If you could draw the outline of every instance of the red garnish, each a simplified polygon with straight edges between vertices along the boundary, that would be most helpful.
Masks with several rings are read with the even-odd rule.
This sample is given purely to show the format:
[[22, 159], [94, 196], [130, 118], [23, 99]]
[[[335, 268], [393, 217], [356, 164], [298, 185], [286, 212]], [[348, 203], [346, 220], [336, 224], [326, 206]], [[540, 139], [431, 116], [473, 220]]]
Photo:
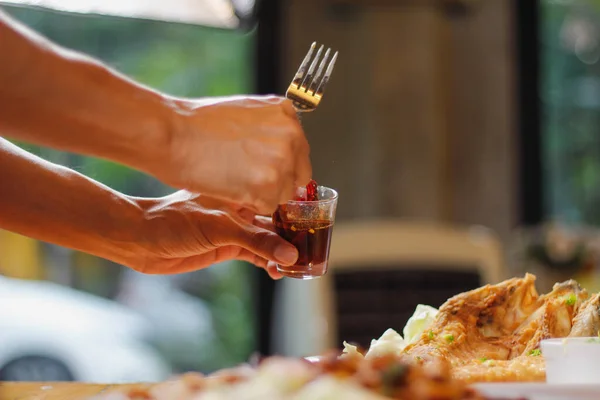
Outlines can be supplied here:
[[318, 186], [315, 180], [312, 180], [307, 184], [305, 192], [300, 195], [297, 195], [294, 200], [299, 201], [318, 201], [318, 197], [317, 188]]
[[307, 196], [307, 201], [318, 201], [317, 184], [315, 180], [311, 180], [307, 186], [306, 185], [307, 192], [306, 190]]

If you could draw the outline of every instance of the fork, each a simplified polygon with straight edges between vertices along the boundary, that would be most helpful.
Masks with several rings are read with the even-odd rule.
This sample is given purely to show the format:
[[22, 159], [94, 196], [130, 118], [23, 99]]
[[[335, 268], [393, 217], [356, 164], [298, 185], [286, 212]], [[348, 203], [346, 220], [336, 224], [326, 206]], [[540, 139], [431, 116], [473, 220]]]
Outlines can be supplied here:
[[[292, 101], [294, 107], [297, 112], [309, 112], [314, 111], [321, 101], [325, 87], [329, 80], [339, 53], [336, 51], [325, 69], [331, 50], [332, 49], [328, 48], [317, 68], [318, 63], [325, 45], [323, 45], [319, 48], [315, 57], [311, 63], [311, 57], [317, 45], [314, 41], [295, 75], [286, 92], [286, 98]], [[322, 77], [324, 69], [326, 71]], [[315, 74], [315, 67], [317, 69]]]

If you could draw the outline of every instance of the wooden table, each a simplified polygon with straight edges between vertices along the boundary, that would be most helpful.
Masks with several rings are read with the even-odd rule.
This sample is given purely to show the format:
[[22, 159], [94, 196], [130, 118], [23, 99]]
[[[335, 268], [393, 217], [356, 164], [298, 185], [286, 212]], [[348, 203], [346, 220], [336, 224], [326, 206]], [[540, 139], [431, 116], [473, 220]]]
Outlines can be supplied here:
[[91, 384], [76, 382], [0, 382], [0, 400], [85, 400], [96, 395], [116, 390], [121, 390], [131, 388], [144, 388], [152, 386], [152, 384]]

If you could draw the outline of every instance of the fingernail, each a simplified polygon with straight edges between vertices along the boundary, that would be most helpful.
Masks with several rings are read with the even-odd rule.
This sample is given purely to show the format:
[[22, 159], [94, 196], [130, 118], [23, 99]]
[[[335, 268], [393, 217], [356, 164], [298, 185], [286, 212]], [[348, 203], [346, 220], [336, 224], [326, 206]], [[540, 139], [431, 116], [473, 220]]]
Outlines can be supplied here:
[[291, 245], [280, 245], [275, 250], [274, 255], [278, 262], [282, 264], [289, 265], [293, 265], [297, 261], [298, 255], [297, 249]]

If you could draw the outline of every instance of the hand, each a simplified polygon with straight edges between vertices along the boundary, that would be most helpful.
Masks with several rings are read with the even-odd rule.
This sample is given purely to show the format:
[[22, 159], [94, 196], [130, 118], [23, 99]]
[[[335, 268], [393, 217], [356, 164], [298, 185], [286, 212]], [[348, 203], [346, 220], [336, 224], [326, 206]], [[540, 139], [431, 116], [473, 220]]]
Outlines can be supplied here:
[[[0, 13], [0, 36], [2, 40], [2, 54], [11, 54], [0, 62], [0, 104], [12, 107], [0, 107], [0, 132], [13, 138], [65, 151], [112, 160], [153, 175], [171, 186], [213, 196], [249, 207], [260, 214], [271, 214], [277, 205], [293, 198], [296, 187], [306, 185], [312, 176], [308, 144], [290, 100], [275, 96], [250, 97], [246, 96], [205, 99], [180, 99], [152, 90], [129, 79], [88, 56], [60, 47]], [[36, 118], [29, 117], [33, 109]]]
[[168, 184], [243, 205], [261, 214], [271, 214], [278, 205], [292, 198], [297, 187], [307, 185], [312, 173], [309, 157], [309, 146], [292, 105], [288, 100], [273, 96], [260, 97], [236, 97], [206, 101], [173, 100], [173, 108], [177, 110], [176, 128], [170, 139], [170, 150], [169, 159], [156, 165], [150, 172]]
[[207, 267], [213, 264], [229, 260], [243, 260], [265, 269], [274, 280], [282, 277], [276, 270], [275, 262], [286, 265], [291, 265], [296, 262], [298, 255], [296, 248], [272, 231], [273, 227], [270, 219], [255, 214], [251, 211], [210, 197], [198, 195], [185, 191], [180, 191], [166, 197], [155, 199], [133, 199], [144, 211], [145, 221], [142, 225], [141, 239], [125, 264], [138, 271], [150, 274], [170, 274], [187, 272]]

